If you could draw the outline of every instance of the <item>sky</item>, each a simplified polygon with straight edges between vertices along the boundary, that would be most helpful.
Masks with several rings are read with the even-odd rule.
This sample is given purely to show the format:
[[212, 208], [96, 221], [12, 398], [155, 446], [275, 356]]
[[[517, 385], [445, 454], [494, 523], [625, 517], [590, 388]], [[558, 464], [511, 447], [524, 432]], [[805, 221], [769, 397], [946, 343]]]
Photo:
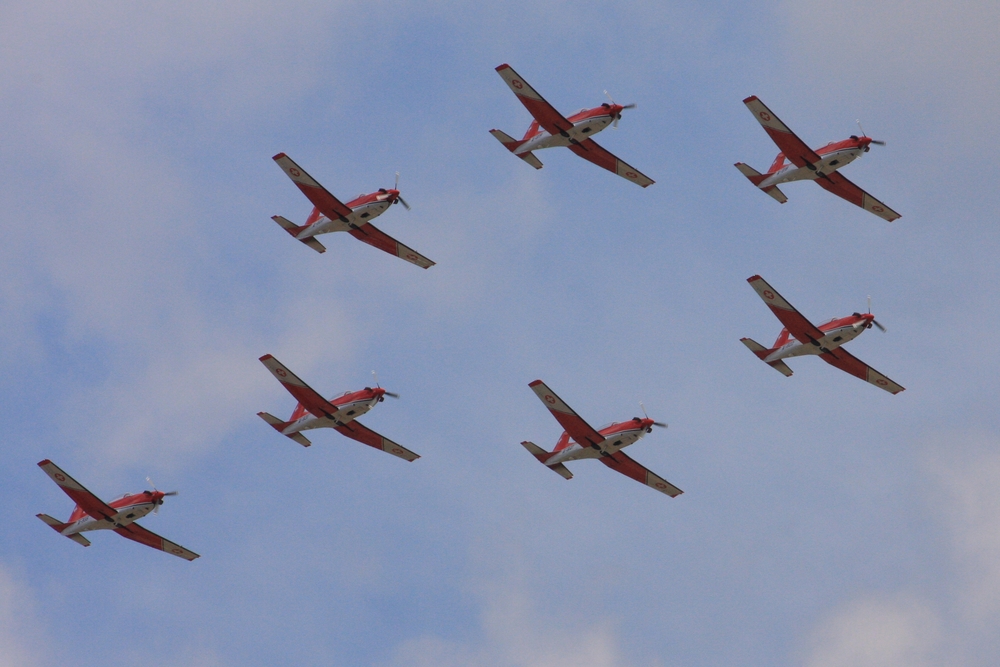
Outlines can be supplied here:
[[[1000, 644], [1000, 375], [993, 341], [1000, 324], [998, 197], [992, 162], [1000, 139], [1000, 5], [987, 2], [543, 2], [528, 3], [252, 2], [69, 5], [44, 1], [0, 6], [0, 170], [4, 241], [0, 245], [0, 499], [8, 517], [0, 549], [0, 667], [131, 664], [148, 666], [599, 667], [690, 665], [917, 667], [993, 665]], [[788, 184], [784, 206], [753, 189], [732, 163], [767, 169], [777, 150], [740, 101], [753, 93], [813, 147], [864, 130], [885, 143], [846, 168], [843, 174], [903, 215], [891, 225], [807, 183]], [[540, 172], [512, 157], [487, 132], [494, 127], [519, 137], [531, 119], [493, 69], [506, 61], [564, 114], [614, 98], [639, 105], [597, 141], [658, 182], [643, 190], [560, 149], [542, 151]], [[738, 343], [745, 335], [769, 345], [781, 328], [744, 280], [759, 273], [814, 323], [871, 307], [888, 332], [868, 331], [847, 349], [908, 389], [895, 397], [811, 358], [792, 359], [793, 378], [774, 373]], [[672, 500], [590, 461], [574, 463], [569, 483], [545, 469], [517, 444], [528, 439], [550, 449], [562, 431], [526, 385], [540, 377], [594, 426], [647, 412], [670, 425], [630, 447], [627, 454], [686, 491]], [[342, 200], [399, 182], [411, 212], [394, 206], [377, 226], [438, 263], [426, 272], [342, 235], [326, 236], [322, 256], [289, 239], [270, 216], [303, 221], [311, 207], [270, 158], [284, 151]], [[371, 370], [400, 400], [387, 400], [360, 421], [423, 456], [410, 464], [322, 430], [307, 450], [276, 434], [255, 413], [290, 414], [295, 402], [256, 359], [271, 352], [326, 396], [371, 385]], [[202, 555], [190, 563], [101, 532], [87, 549], [56, 535], [33, 515], [68, 516], [73, 505], [34, 464], [48, 457], [105, 500], [149, 486], [181, 492], [140, 524]]]

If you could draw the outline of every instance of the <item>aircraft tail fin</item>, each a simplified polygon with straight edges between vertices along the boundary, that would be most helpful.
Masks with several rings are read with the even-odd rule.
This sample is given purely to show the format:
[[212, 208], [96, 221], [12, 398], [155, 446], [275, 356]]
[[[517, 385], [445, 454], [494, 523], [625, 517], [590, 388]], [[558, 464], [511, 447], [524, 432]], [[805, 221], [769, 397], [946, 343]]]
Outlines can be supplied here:
[[[735, 163], [736, 168], [756, 186], [757, 186], [766, 179], [769, 175], [762, 174], [751, 167], [743, 163]], [[760, 188], [770, 196], [780, 203], [787, 203], [787, 197], [775, 186], [770, 186], [766, 188]]]
[[[61, 534], [62, 532], [69, 524], [61, 522], [54, 518], [46, 514], [38, 514], [37, 517], [45, 523]], [[91, 544], [89, 540], [77, 533], [78, 534], [65, 535], [70, 539], [80, 544], [85, 547]]]
[[289, 434], [282, 433], [283, 431], [291, 422], [286, 422], [266, 412], [259, 412], [258, 415], [276, 430], [292, 440], [305, 447], [309, 447], [312, 443], [299, 432]]
[[[537, 459], [544, 464], [553, 454], [548, 452], [540, 447], [529, 441], [525, 441], [520, 443]], [[570, 479], [574, 476], [562, 463], [550, 464], [545, 465], [566, 479]]]
[[[744, 338], [740, 341], [757, 356], [762, 361], [766, 359], [768, 355], [772, 353], [776, 348], [768, 349], [751, 339]], [[787, 377], [793, 374], [792, 370], [781, 360], [775, 360], [777, 361], [765, 362], [770, 366]]]
[[[513, 154], [516, 149], [526, 142], [514, 139], [502, 131], [494, 129], [489, 132]], [[540, 169], [544, 166], [531, 151], [519, 154], [515, 153], [516, 155], [536, 169]]]
[[307, 228], [308, 224], [300, 227], [282, 216], [274, 216], [271, 218], [291, 235], [304, 244], [320, 253], [326, 252], [326, 249], [315, 237], [297, 238], [297, 235]]

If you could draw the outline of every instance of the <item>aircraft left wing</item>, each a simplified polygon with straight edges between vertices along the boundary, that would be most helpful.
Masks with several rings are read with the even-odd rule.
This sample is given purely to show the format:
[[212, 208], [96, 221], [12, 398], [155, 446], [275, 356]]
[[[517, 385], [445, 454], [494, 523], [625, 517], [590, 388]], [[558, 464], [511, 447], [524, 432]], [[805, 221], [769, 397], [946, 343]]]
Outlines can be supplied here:
[[589, 138], [583, 141], [571, 144], [567, 147], [575, 154], [644, 188], [656, 182], [651, 179], [615, 156]]
[[582, 446], [598, 445], [606, 439], [585, 421], [566, 404], [550, 389], [540, 380], [536, 380], [528, 384], [559, 423], [574, 440]]
[[502, 64], [495, 69], [526, 108], [545, 130], [554, 135], [564, 134], [574, 127], [572, 123], [562, 115], [526, 82], [507, 64]]
[[134, 523], [114, 529], [113, 531], [126, 538], [144, 545], [160, 550], [187, 560], [192, 561], [201, 556], [156, 534]]
[[799, 138], [755, 96], [751, 96], [742, 101], [747, 107], [779, 148], [792, 163], [799, 167], [820, 162], [821, 158]]
[[899, 219], [901, 215], [870, 195], [838, 172], [834, 172], [816, 178], [815, 182], [828, 191], [878, 216], [889, 222]]
[[620, 451], [612, 455], [599, 457], [602, 463], [614, 470], [628, 477], [653, 488], [671, 497], [675, 497], [683, 493], [679, 488], [647, 469]]
[[836, 348], [820, 355], [820, 358], [833, 366], [889, 392], [894, 395], [906, 389], [858, 359], [842, 348]]
[[758, 274], [746, 279], [779, 320], [797, 340], [804, 344], [822, 339], [824, 335], [820, 330], [803, 316], [767, 283]]
[[381, 250], [401, 258], [422, 268], [426, 269], [436, 264], [435, 263], [414, 250], [397, 241], [369, 223], [362, 226], [350, 229], [349, 233], [357, 239]]
[[361, 443], [386, 452], [411, 462], [421, 457], [413, 452], [369, 429], [355, 420], [335, 427], [338, 432]]
[[305, 383], [270, 354], [266, 354], [259, 359], [265, 366], [286, 389], [290, 394], [298, 400], [300, 404], [316, 417], [336, 419], [338, 408], [330, 403]]
[[324, 215], [332, 220], [340, 220], [346, 222], [352, 210], [336, 198], [285, 154], [280, 152], [272, 158], [300, 190]]
[[115, 516], [117, 511], [109, 506], [50, 461], [46, 459], [37, 464], [66, 494], [90, 516], [97, 520], [104, 520]]

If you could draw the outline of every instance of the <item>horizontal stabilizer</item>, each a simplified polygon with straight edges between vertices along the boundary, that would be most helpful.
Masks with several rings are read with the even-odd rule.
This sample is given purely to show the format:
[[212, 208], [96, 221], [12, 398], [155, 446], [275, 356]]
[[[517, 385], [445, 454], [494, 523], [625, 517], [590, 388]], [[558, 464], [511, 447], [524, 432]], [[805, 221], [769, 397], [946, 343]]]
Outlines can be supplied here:
[[[744, 338], [740, 341], [757, 356], [763, 361], [774, 350], [768, 349], [749, 338]], [[793, 372], [782, 360], [776, 360], [778, 361], [766, 362], [770, 366], [787, 377], [792, 376]]]
[[540, 169], [543, 168], [543, 165], [537, 157], [533, 153], [529, 151], [518, 155], [521, 159], [536, 169]]
[[763, 188], [763, 191], [780, 203], [786, 203], [788, 200], [782, 191], [776, 186], [771, 186], [767, 188]]
[[[258, 415], [266, 422], [278, 431], [281, 432], [288, 426], [289, 422], [285, 422], [274, 416], [265, 412], [259, 412]], [[304, 447], [309, 447], [312, 443], [300, 433], [285, 434], [281, 433]]]
[[[509, 150], [513, 152], [525, 142], [520, 140], [516, 140], [505, 133], [499, 130], [494, 129], [489, 132]], [[536, 169], [540, 169], [544, 166], [537, 157], [530, 151], [525, 153], [516, 155]]]
[[[58, 532], [62, 532], [68, 524], [61, 522], [47, 514], [38, 514], [37, 517]], [[92, 543], [80, 534], [74, 534], [65, 536], [85, 547]]]
[[[751, 181], [754, 185], [758, 185], [767, 178], [767, 175], [761, 174], [745, 163], [735, 163], [737, 169]], [[771, 186], [766, 188], [760, 188], [766, 193], [780, 203], [787, 203], [787, 197], [775, 186]]]
[[296, 237], [307, 226], [298, 226], [282, 216], [274, 216], [271, 218], [291, 235], [304, 244], [320, 253], [324, 253], [326, 249], [319, 241], [312, 236], [300, 239]]
[[[546, 460], [553, 455], [533, 443], [528, 441], [520, 443], [537, 459], [544, 464]], [[573, 477], [572, 473], [561, 462], [551, 465], [546, 464], [549, 468], [556, 472], [567, 480]]]

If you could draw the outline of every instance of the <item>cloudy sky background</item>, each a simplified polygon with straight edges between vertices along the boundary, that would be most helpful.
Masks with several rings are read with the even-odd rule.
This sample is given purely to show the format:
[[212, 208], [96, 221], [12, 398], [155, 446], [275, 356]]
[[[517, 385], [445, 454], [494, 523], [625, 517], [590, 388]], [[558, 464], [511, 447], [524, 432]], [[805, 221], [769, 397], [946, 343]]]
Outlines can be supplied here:
[[[4, 242], [0, 244], [0, 407], [4, 449], [0, 495], [8, 520], [0, 548], [0, 665], [296, 665], [620, 667], [630, 665], [976, 666], [993, 664], [1000, 642], [1000, 424], [997, 414], [998, 246], [995, 171], [1000, 93], [995, 2], [826, 3], [504, 3], [245, 3], [71, 6], [42, 2], [0, 8], [0, 138]], [[809, 184], [789, 184], [784, 207], [753, 189], [732, 163], [767, 168], [777, 150], [739, 100], [755, 93], [811, 145], [852, 135], [858, 117], [870, 136], [886, 140], [844, 174], [904, 215], [890, 225]], [[544, 151], [539, 173], [513, 158], [486, 132], [493, 126], [520, 137], [530, 118], [492, 69], [507, 61], [564, 113], [603, 102], [602, 89], [638, 106], [599, 142], [658, 181], [645, 191], [561, 151]], [[862, 309], [868, 296], [889, 333], [867, 332], [849, 349], [908, 389], [895, 398], [812, 359], [793, 360], [790, 380], [759, 363], [737, 340], [746, 335], [768, 345], [781, 328], [744, 280], [759, 272], [814, 322]], [[589, 461], [575, 464], [571, 483], [543, 469], [517, 443], [527, 438], [550, 448], [561, 431], [526, 385], [539, 376], [594, 425], [636, 415], [639, 401], [671, 427], [644, 439], [628, 453], [686, 491], [673, 501]], [[283, 150], [343, 199], [390, 184], [397, 170], [412, 211], [390, 210], [377, 225], [439, 263], [427, 272], [342, 236], [327, 237], [324, 256], [291, 241], [268, 217], [303, 220], [310, 206], [269, 158]], [[270, 351], [326, 395], [370, 384], [370, 370], [402, 400], [388, 401], [361, 421], [424, 456], [411, 465], [322, 431], [308, 450], [276, 435], [254, 415], [261, 409], [286, 417], [295, 403], [256, 360]], [[192, 564], [100, 532], [87, 550], [52, 533], [33, 514], [69, 515], [71, 503], [34, 465], [49, 457], [105, 499], [146, 487], [144, 477], [182, 493], [143, 525], [203, 555]]]

